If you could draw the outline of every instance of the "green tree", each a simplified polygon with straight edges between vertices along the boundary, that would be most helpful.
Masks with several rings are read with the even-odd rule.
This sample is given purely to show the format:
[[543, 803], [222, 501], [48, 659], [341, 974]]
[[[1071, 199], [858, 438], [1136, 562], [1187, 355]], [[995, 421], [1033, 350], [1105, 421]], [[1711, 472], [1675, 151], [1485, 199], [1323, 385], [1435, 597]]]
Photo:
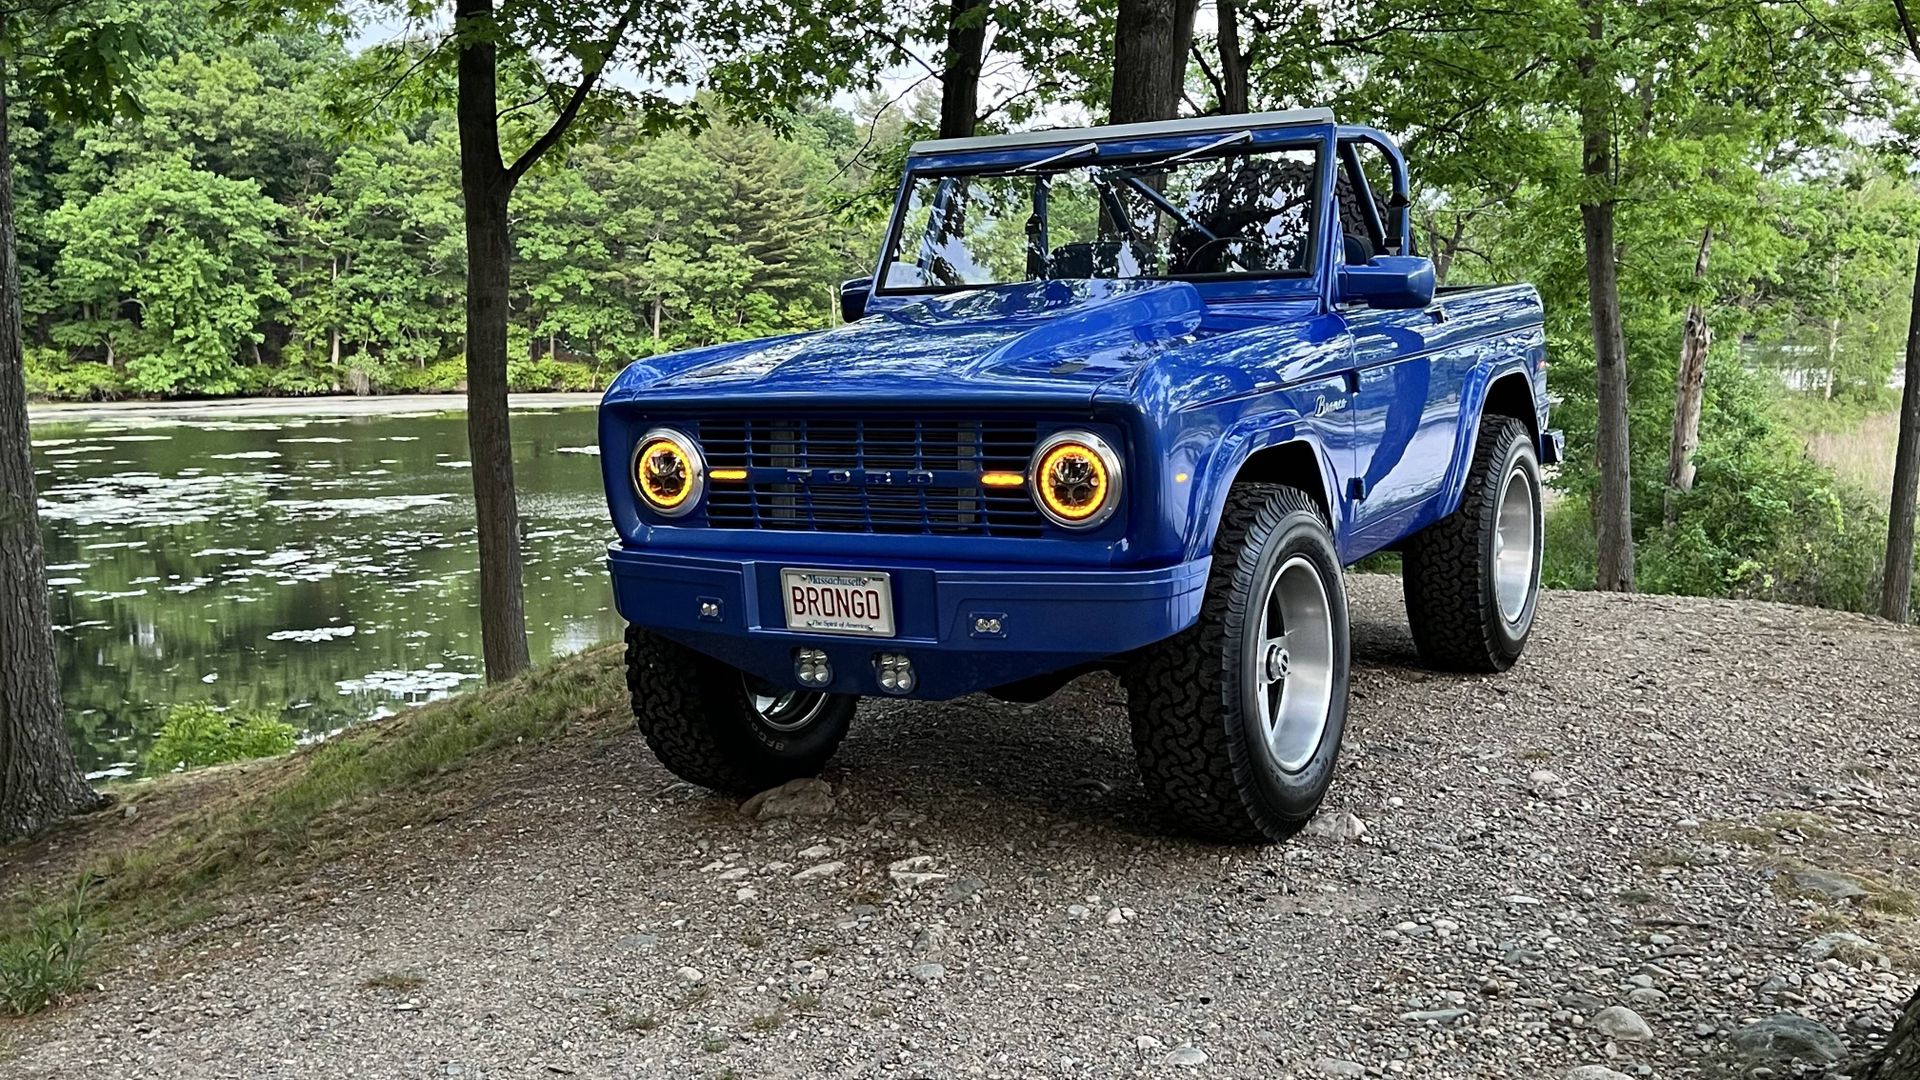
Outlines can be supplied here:
[[[127, 363], [134, 387], [149, 392], [235, 393], [242, 385], [234, 368], [239, 349], [260, 342], [259, 323], [264, 304], [287, 299], [286, 289], [275, 280], [272, 255], [282, 210], [250, 181], [234, 180], [196, 169], [178, 158], [138, 166], [114, 178], [98, 195], [55, 212], [48, 224], [62, 246], [58, 272], [66, 298], [94, 310], [120, 313], [107, 320], [107, 338], [131, 341], [134, 357]], [[122, 321], [133, 328], [121, 333]]]

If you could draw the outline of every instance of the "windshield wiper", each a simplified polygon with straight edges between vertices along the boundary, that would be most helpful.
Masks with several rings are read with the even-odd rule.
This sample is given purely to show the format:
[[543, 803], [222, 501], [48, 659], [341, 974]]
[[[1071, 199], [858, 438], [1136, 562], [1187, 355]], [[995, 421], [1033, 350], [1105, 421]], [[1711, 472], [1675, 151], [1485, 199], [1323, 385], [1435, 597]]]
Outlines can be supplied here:
[[1100, 148], [1097, 142], [1088, 142], [1040, 160], [1010, 170], [1004, 175], [1017, 175], [1039, 171], [1047, 167], [1065, 162], [1076, 160], [1082, 157], [1098, 157]]
[[1133, 173], [1169, 166], [1200, 157], [1229, 146], [1252, 141], [1253, 135], [1252, 130], [1243, 130], [1225, 136], [1213, 142], [1162, 158], [1118, 166], [1122, 171]]

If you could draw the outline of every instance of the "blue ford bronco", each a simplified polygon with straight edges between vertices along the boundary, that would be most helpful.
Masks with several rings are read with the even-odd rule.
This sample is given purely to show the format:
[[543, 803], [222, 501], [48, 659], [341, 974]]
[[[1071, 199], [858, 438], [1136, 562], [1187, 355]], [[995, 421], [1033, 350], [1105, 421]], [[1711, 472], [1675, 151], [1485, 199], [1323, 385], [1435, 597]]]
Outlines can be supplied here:
[[1542, 544], [1540, 467], [1562, 453], [1548, 422], [1541, 302], [1529, 285], [1436, 288], [1432, 262], [1413, 253], [1405, 161], [1389, 138], [1316, 109], [917, 143], [912, 150], [875, 274], [842, 286], [843, 324], [827, 330], [685, 351], [632, 363], [604, 396], [599, 423], [605, 481], [618, 538], [608, 552], [618, 609], [627, 621], [631, 702], [648, 744], [671, 772], [706, 787], [743, 793], [818, 772], [842, 740], [861, 696], [940, 699], [978, 692], [1035, 702], [1084, 672], [1110, 669], [1124, 682], [1140, 768], [1149, 791], [1186, 830], [1225, 840], [1281, 840], [1312, 817], [1330, 783], [1348, 706], [1350, 646], [1342, 568], [1376, 551], [1399, 550], [1412, 637], [1424, 662], [1454, 670], [1501, 672], [1522, 654], [1535, 615]]

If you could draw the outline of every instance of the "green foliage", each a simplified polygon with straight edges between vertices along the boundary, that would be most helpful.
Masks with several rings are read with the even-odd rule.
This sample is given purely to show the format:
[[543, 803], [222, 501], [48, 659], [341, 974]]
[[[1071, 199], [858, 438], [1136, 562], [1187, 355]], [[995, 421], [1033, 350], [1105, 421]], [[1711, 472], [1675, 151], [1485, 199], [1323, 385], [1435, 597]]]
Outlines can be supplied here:
[[[1699, 473], [1694, 491], [1676, 496], [1672, 524], [1662, 522], [1658, 489], [1643, 490], [1641, 498], [1649, 513], [1639, 532], [1639, 587], [1648, 592], [1752, 598], [1868, 612], [1876, 607], [1886, 526], [1885, 510], [1874, 496], [1842, 483], [1807, 455], [1799, 437], [1781, 418], [1777, 392], [1766, 382], [1769, 376], [1732, 367], [1713, 372], [1702, 426], [1707, 435], [1696, 458]], [[1584, 588], [1591, 584], [1595, 557], [1593, 531], [1585, 494], [1563, 496], [1548, 513], [1544, 581], [1548, 587]], [[1652, 461], [1636, 465], [1651, 471]]]
[[37, 1012], [84, 986], [85, 971], [100, 937], [91, 919], [87, 889], [78, 885], [61, 899], [31, 907], [17, 925], [0, 935], [0, 1013], [19, 1016]]
[[222, 711], [204, 703], [174, 705], [168, 712], [160, 732], [144, 761], [149, 775], [210, 765], [277, 755], [291, 751], [297, 743], [295, 728], [267, 714]]
[[[456, 129], [431, 63], [394, 98], [365, 95], [401, 76], [406, 50], [377, 49], [351, 57], [336, 36], [290, 29], [246, 40], [189, 7], [165, 57], [136, 79], [137, 117], [76, 127], [30, 111], [16, 121], [23, 291], [36, 397], [446, 391], [463, 385], [465, 249]], [[596, 114], [600, 137], [565, 146], [522, 179], [514, 200], [512, 321], [516, 389], [600, 388], [631, 359], [675, 348], [827, 326], [834, 319], [836, 282], [868, 268], [884, 205], [853, 200], [869, 174], [845, 167], [863, 138], [849, 116], [817, 106], [733, 120], [706, 98], [673, 109], [696, 120], [697, 133], [667, 124], [649, 99]], [[502, 63], [503, 94], [536, 90], [528, 57], [508, 55]], [[519, 139], [551, 117], [527, 106], [508, 113], [508, 135]]]

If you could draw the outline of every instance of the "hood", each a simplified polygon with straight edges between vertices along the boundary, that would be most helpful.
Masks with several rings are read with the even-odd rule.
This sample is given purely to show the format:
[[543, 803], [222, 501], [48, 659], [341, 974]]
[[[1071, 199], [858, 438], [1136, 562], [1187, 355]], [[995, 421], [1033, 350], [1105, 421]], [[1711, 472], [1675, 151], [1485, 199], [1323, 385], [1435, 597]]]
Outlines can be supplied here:
[[644, 399], [685, 397], [705, 401], [721, 396], [905, 398], [922, 402], [936, 397], [1076, 396], [1090, 401], [1094, 388], [1186, 340], [1198, 330], [1206, 308], [1194, 286], [1180, 281], [1054, 280], [1007, 285], [919, 299], [827, 331], [685, 355], [685, 365], [666, 371], [658, 359], [650, 385], [631, 388]]

